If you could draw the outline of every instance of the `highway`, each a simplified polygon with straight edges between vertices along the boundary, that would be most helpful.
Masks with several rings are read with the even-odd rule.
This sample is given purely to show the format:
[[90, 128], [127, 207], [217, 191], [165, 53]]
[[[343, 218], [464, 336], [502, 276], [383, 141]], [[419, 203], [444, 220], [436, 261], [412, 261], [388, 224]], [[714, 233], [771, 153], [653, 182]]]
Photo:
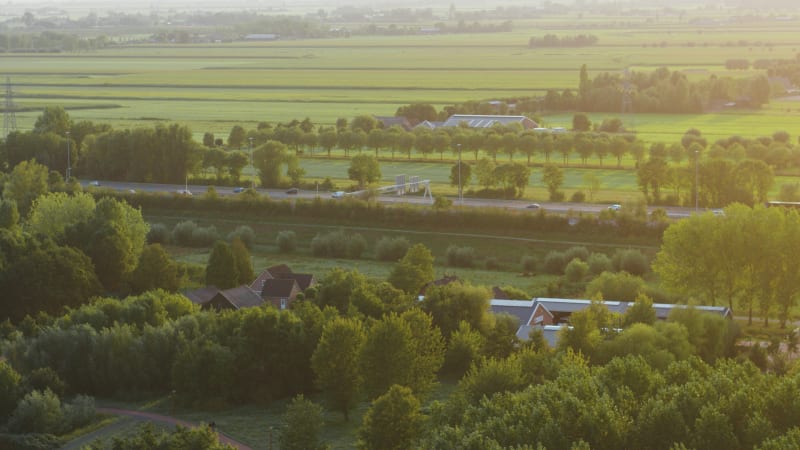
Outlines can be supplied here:
[[[208, 187], [202, 185], [162, 184], [107, 181], [97, 181], [82, 180], [80, 183], [85, 190], [95, 189], [100, 191], [104, 189], [129, 193], [140, 192], [182, 195], [182, 191], [186, 189], [194, 195], [204, 195]], [[539, 210], [527, 207], [534, 202], [523, 200], [510, 200], [467, 198], [459, 199], [451, 196], [454, 206], [515, 209], [525, 210], [534, 213]], [[541, 209], [551, 213], [565, 214], [571, 211], [576, 212], [597, 214], [603, 210], [609, 208], [607, 204], [552, 202], [537, 202]], [[299, 198], [312, 199], [318, 196], [322, 198], [331, 199], [331, 193], [326, 191], [298, 190], [297, 194], [288, 194], [284, 189], [269, 189], [257, 188], [257, 192], [262, 195], [266, 194], [273, 199], [286, 199]], [[388, 203], [431, 204], [431, 200], [415, 195], [398, 196], [394, 195], [381, 195], [376, 197], [380, 202]], [[688, 217], [694, 212], [694, 208], [676, 207], [662, 207], [670, 218], [681, 218]], [[235, 187], [214, 186], [219, 196], [229, 196], [240, 195], [234, 192]], [[648, 207], [648, 211], [653, 211], [656, 207]], [[99, 186], [90, 184], [99, 182]], [[332, 201], [341, 201], [341, 199], [332, 199]]]

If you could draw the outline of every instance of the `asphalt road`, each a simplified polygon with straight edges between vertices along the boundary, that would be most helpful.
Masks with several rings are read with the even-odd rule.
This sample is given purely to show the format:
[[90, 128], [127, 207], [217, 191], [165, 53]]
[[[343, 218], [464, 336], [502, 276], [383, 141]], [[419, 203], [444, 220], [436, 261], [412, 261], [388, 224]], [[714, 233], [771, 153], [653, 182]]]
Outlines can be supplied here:
[[[548, 212], [563, 214], [570, 212], [592, 213], [596, 214], [608, 208], [606, 204], [538, 202], [539, 208], [528, 208], [533, 203], [529, 201], [468, 198], [459, 199], [451, 196], [455, 206], [462, 205], [466, 207], [490, 207], [512, 209], [524, 209], [533, 213], [542, 208]], [[152, 192], [172, 193], [176, 195], [184, 195], [182, 191], [187, 190], [194, 195], [203, 195], [206, 191], [208, 186], [141, 183], [105, 181], [98, 181], [99, 186], [92, 185], [95, 181], [82, 180], [81, 185], [86, 189], [107, 189], [124, 192]], [[295, 194], [287, 194], [286, 190], [276, 189], [266, 189], [258, 188], [257, 192], [262, 195], [267, 194], [274, 199], [304, 198], [311, 199], [316, 197], [331, 198], [331, 192], [307, 190], [300, 190]], [[379, 195], [377, 200], [386, 203], [430, 204], [431, 200], [415, 195], [400, 196], [392, 195]], [[688, 217], [694, 212], [694, 208], [674, 207], [664, 207], [668, 217], [675, 218]], [[219, 196], [230, 196], [237, 195], [232, 187], [215, 187]]]

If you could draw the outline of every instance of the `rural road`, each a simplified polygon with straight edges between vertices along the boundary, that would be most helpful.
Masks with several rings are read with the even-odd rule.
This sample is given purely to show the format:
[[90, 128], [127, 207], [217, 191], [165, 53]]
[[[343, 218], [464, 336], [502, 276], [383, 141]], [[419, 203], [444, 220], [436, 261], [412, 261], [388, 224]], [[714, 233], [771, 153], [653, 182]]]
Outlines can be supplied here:
[[[151, 413], [139, 411], [118, 409], [114, 408], [96, 408], [97, 413], [102, 414], [114, 415], [127, 417], [139, 421], [147, 421], [171, 425], [178, 425], [189, 428], [197, 427], [198, 425], [172, 417]], [[117, 422], [71, 441], [60, 449], [63, 450], [77, 450], [84, 446], [98, 439], [107, 438], [114, 435], [116, 430], [123, 428], [128, 424], [124, 422]], [[226, 436], [222, 433], [218, 432], [220, 442], [231, 446], [238, 450], [251, 450], [251, 448]]]

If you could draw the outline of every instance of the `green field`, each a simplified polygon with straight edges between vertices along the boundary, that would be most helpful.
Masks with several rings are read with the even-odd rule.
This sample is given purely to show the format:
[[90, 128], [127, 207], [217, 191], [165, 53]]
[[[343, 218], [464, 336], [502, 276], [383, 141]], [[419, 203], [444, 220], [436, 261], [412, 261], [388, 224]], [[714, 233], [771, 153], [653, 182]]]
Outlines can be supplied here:
[[[692, 25], [691, 19], [719, 19], [724, 13], [697, 10], [681, 17], [666, 15], [659, 17], [647, 11], [621, 16], [587, 16], [571, 14], [514, 22], [514, 31], [506, 33], [454, 34], [415, 36], [379, 36], [205, 45], [134, 45], [81, 53], [21, 55], [0, 53], [0, 61], [13, 86], [16, 101], [21, 107], [38, 108], [55, 104], [89, 108], [69, 110], [72, 118], [112, 123], [116, 127], [146, 126], [159, 121], [175, 121], [189, 124], [198, 139], [206, 130], [225, 137], [235, 123], [252, 129], [258, 121], [280, 122], [309, 116], [315, 123], [332, 124], [339, 117], [350, 118], [360, 114], [393, 115], [398, 106], [416, 102], [432, 103], [438, 107], [454, 103], [538, 95], [549, 89], [577, 89], [579, 65], [587, 63], [591, 75], [604, 71], [649, 70], [663, 66], [683, 70], [692, 78], [706, 78], [712, 74], [749, 77], [757, 71], [727, 71], [723, 65], [728, 58], [794, 58], [800, 45], [796, 20], [776, 21], [753, 19], [749, 22], [710, 26]], [[800, 105], [790, 101], [776, 101], [764, 110], [696, 115], [623, 115], [624, 123], [648, 141], [672, 141], [689, 128], [699, 128], [711, 139], [737, 134], [754, 137], [784, 130], [796, 135]], [[528, 38], [551, 33], [570, 35], [581, 23], [600, 38], [597, 46], [574, 49], [528, 49]], [[570, 113], [542, 117], [547, 126], [570, 126]], [[18, 112], [17, 123], [23, 129], [32, 128], [37, 112]], [[594, 114], [594, 121], [619, 114]], [[99, 105], [114, 106], [110, 109], [90, 108]], [[745, 36], [747, 45], [738, 42]]]

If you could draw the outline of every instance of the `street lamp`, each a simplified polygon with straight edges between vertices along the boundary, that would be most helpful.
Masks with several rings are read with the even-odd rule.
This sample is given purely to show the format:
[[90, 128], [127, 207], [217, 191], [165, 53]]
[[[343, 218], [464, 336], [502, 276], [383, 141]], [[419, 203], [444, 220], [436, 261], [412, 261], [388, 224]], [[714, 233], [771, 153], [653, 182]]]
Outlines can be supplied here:
[[695, 212], [698, 213], [698, 206], [699, 202], [698, 198], [699, 182], [699, 173], [698, 166], [699, 154], [699, 150], [695, 150]]
[[461, 173], [461, 143], [457, 144], [458, 152], [458, 187], [458, 191], [459, 201], [462, 206], [463, 206], [463, 196], [462, 192]]
[[[253, 166], [253, 153], [252, 146], [254, 137], [250, 137], [248, 138], [249, 144], [250, 161], [251, 169]], [[254, 180], [251, 179], [251, 189], [254, 189]]]
[[67, 165], [65, 173], [66, 177], [64, 181], [69, 182], [71, 176], [71, 172], [70, 151], [71, 153], [70, 146], [70, 131], [66, 131], [65, 134], [66, 134], [67, 144]]

